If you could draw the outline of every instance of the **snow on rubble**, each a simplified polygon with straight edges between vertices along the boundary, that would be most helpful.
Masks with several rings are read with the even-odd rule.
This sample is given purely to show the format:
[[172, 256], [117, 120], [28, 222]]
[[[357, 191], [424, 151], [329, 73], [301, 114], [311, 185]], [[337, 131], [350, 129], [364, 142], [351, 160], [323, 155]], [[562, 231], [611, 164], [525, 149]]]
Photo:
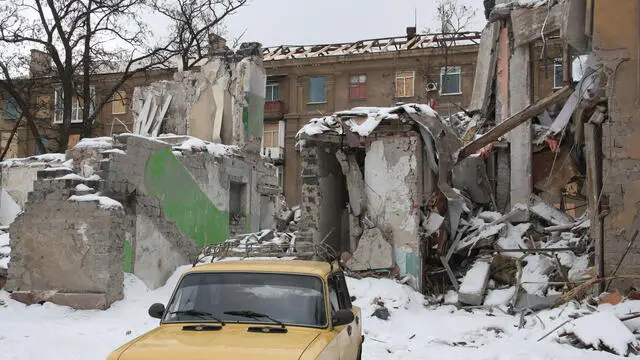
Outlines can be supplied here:
[[[577, 360], [614, 359], [619, 358], [612, 354], [579, 349], [556, 342], [563, 330], [559, 330], [542, 341], [536, 341], [554, 328], [572, 317], [584, 313], [585, 309], [572, 304], [525, 317], [525, 325], [519, 330], [520, 318], [497, 311], [479, 310], [460, 310], [450, 305], [435, 307], [425, 305], [424, 297], [407, 286], [390, 279], [347, 279], [350, 294], [356, 297], [354, 304], [361, 308], [364, 336], [363, 358], [371, 360], [438, 359], [448, 360], [467, 359], [511, 359], [528, 360], [557, 359]], [[104, 311], [77, 311], [50, 303], [28, 306], [10, 299], [8, 292], [0, 291], [0, 346], [3, 360], [44, 359], [59, 360], [102, 360], [114, 349], [157, 326], [158, 320], [148, 317], [147, 308], [154, 302], [166, 303], [179, 278], [191, 265], [178, 269], [164, 287], [151, 291], [137, 277], [125, 274], [125, 298]], [[602, 311], [612, 314], [640, 311], [640, 301], [627, 301], [616, 306], [602, 305]], [[371, 315], [382, 304], [389, 310], [389, 318], [385, 321]], [[598, 325], [586, 320], [576, 322], [574, 329], [595, 329]], [[626, 337], [628, 330], [613, 326], [607, 329], [612, 331], [606, 341], [612, 341], [619, 332]]]
[[4, 168], [13, 167], [18, 167], [22, 166], [27, 167], [69, 167], [65, 165], [66, 159], [65, 154], [51, 153], [45, 154], [32, 156], [24, 158], [14, 158], [5, 160], [0, 163], [0, 167]]

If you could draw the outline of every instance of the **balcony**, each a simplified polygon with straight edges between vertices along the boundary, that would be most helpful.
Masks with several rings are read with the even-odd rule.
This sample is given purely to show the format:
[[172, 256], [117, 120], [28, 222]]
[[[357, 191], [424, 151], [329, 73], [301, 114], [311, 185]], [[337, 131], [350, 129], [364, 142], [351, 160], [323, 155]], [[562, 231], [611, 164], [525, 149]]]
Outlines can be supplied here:
[[275, 163], [279, 163], [283, 161], [284, 159], [284, 148], [278, 147], [269, 147], [267, 148], [262, 148], [261, 155], [266, 158], [270, 159]]
[[284, 102], [280, 101], [266, 101], [264, 109], [264, 119], [282, 119], [285, 113], [285, 109]]

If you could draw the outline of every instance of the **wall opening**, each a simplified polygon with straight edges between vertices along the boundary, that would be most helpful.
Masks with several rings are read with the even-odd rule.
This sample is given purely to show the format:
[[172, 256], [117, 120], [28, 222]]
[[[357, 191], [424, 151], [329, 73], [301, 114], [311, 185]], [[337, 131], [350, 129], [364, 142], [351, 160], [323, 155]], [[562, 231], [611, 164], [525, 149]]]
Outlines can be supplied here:
[[230, 182], [229, 195], [229, 227], [230, 235], [237, 235], [245, 232], [247, 212], [247, 187], [246, 183]]

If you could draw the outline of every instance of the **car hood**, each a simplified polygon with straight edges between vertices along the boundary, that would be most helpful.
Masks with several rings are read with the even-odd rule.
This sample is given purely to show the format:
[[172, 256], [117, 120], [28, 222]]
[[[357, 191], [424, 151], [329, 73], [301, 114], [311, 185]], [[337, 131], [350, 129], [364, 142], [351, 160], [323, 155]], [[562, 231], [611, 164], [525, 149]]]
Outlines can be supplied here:
[[182, 329], [185, 324], [162, 325], [162, 326], [123, 346], [123, 351], [120, 355], [119, 360], [166, 360], [183, 359], [187, 360], [232, 359], [246, 360], [259, 359], [263, 360], [270, 359], [299, 359], [303, 352], [320, 334], [320, 330], [308, 328], [287, 327], [288, 333], [260, 333], [247, 331], [249, 324], [228, 324], [218, 331], [186, 331]]

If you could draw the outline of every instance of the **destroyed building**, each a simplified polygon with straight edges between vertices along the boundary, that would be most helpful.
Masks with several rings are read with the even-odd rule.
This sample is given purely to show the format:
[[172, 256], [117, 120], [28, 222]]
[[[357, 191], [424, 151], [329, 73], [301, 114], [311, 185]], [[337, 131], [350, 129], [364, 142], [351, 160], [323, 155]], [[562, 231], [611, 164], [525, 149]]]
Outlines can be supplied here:
[[83, 139], [61, 159], [57, 156], [54, 163], [46, 164], [38, 157], [4, 163], [3, 176], [11, 177], [13, 169], [38, 174], [32, 188], [18, 189], [30, 191], [21, 211], [10, 226], [11, 256], [6, 287], [15, 299], [28, 303], [47, 301], [79, 308], [105, 308], [123, 296], [123, 272], [132, 272], [152, 289], [161, 286], [177, 267], [195, 261], [202, 247], [222, 242], [233, 235], [275, 227], [274, 217], [279, 189], [275, 168], [260, 157], [265, 78], [259, 44], [242, 44], [240, 51], [217, 54], [198, 71], [179, 73], [174, 81], [163, 81], [135, 91], [141, 100], [136, 109], [135, 133], [101, 138]]
[[[461, 302], [474, 305], [495, 301], [492, 291], [502, 291], [503, 300], [515, 307], [520, 301], [531, 302], [533, 296], [550, 306], [562, 292], [595, 278], [635, 273], [636, 261], [629, 258], [638, 250], [634, 243], [637, 223], [633, 187], [635, 175], [629, 134], [622, 131], [638, 113], [630, 94], [637, 94], [637, 34], [618, 37], [620, 29], [604, 24], [604, 14], [622, 14], [624, 6], [632, 14], [638, 14], [637, 2], [623, 1], [626, 5], [613, 10], [605, 4], [576, 0], [528, 2], [496, 2], [482, 36], [470, 105], [454, 116], [439, 116], [426, 105], [402, 105], [391, 108], [370, 108], [362, 107], [311, 120], [297, 135], [301, 164], [301, 217], [298, 244], [329, 245], [342, 256], [346, 266], [369, 273], [397, 273], [418, 290], [443, 293], [449, 288], [458, 291]], [[533, 65], [559, 43], [563, 54], [557, 70], [562, 80], [552, 94], [541, 94]], [[625, 287], [631, 281], [613, 283]]]

